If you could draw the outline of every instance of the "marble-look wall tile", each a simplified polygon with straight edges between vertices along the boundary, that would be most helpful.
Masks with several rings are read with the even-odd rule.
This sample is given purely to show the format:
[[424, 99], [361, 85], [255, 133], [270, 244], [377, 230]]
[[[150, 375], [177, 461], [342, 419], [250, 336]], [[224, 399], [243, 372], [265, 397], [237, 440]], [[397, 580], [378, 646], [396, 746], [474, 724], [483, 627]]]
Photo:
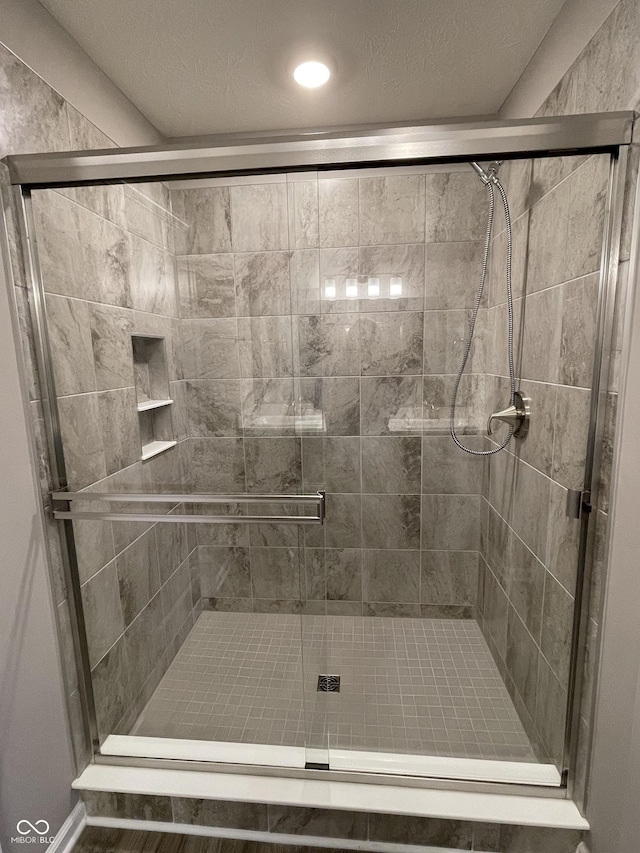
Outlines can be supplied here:
[[360, 380], [356, 377], [334, 377], [330, 378], [315, 379], [303, 378], [299, 380], [300, 395], [303, 405], [310, 404], [317, 411], [321, 411], [324, 415], [326, 436], [360, 435]]
[[246, 378], [293, 376], [293, 347], [291, 318], [286, 316], [275, 317], [262, 317], [242, 318], [238, 319], [239, 353], [241, 375]]
[[[426, 494], [480, 494], [482, 490], [482, 482], [484, 467], [484, 459], [464, 452], [455, 446], [450, 436], [425, 436], [422, 440], [422, 491]], [[484, 446], [484, 439], [474, 436], [464, 436], [464, 444], [472, 450], [482, 450]]]
[[92, 680], [99, 734], [101, 742], [109, 735], [115, 732], [117, 724], [130, 705], [132, 700], [124, 638], [122, 635], [92, 670]]
[[4, 45], [0, 45], [0, 99], [5, 106], [0, 124], [0, 157], [20, 153], [32, 153], [69, 150], [70, 145], [66, 103], [62, 97], [50, 87]]
[[302, 480], [301, 443], [300, 438], [272, 437], [264, 438], [246, 437], [244, 441], [246, 464], [247, 490], [254, 493], [276, 494], [300, 491]]
[[424, 175], [405, 175], [404, 176], [360, 178], [359, 182], [360, 240], [361, 245], [373, 245], [411, 243], [423, 243], [425, 238], [425, 194]]
[[134, 699], [142, 689], [159, 661], [165, 649], [164, 619], [161, 593], [157, 593], [143, 609], [126, 630], [124, 635], [132, 694]]
[[544, 657], [540, 656], [538, 667], [538, 681], [535, 722], [546, 749], [552, 761], [559, 767], [562, 761], [564, 735], [567, 700], [566, 692], [551, 670]]
[[326, 598], [331, 601], [362, 601], [363, 552], [359, 549], [338, 549], [326, 548], [324, 552], [326, 579]]
[[289, 240], [291, 249], [310, 249], [317, 248], [319, 244], [319, 182], [315, 180], [293, 180], [287, 184], [288, 196]]
[[423, 348], [423, 314], [416, 312], [362, 314], [360, 318], [360, 327], [362, 358], [362, 375], [381, 376], [403, 374], [418, 374], [422, 372]]
[[363, 494], [362, 499], [362, 519], [363, 547], [371, 549], [420, 549], [420, 495], [397, 495]]
[[294, 548], [251, 548], [251, 571], [253, 594], [254, 598], [269, 599], [293, 599], [300, 600], [302, 596], [300, 554], [298, 549]]
[[320, 293], [320, 253], [316, 250], [299, 250], [291, 253], [290, 266], [290, 275], [293, 313], [298, 315], [319, 313], [321, 300]]
[[186, 379], [236, 379], [240, 377], [238, 337], [238, 321], [234, 318], [208, 320], [191, 320], [183, 322], [184, 372]]
[[297, 317], [297, 325], [299, 364], [300, 375], [312, 376], [356, 376], [360, 374], [361, 366], [361, 356], [360, 331], [362, 321], [357, 313], [346, 313], [333, 315], [313, 315]]
[[91, 337], [89, 322], [89, 309], [86, 303], [82, 301], [63, 297], [48, 295], [46, 299], [47, 322], [49, 333], [57, 394], [63, 396], [96, 390], [96, 378], [93, 363]]
[[483, 246], [480, 241], [429, 243], [425, 246], [425, 266], [426, 270], [425, 287], [425, 310], [436, 309], [469, 309], [474, 307], [476, 286], [481, 272]]
[[228, 437], [217, 437], [215, 438], [198, 438], [187, 440], [189, 461], [193, 475], [193, 485], [196, 492], [233, 493], [244, 492], [246, 488], [244, 447], [241, 439]]
[[124, 630], [124, 624], [119, 589], [116, 563], [112, 562], [96, 574], [82, 586], [82, 602], [85, 615], [90, 664], [92, 669], [113, 645]]
[[420, 586], [420, 551], [392, 550], [364, 550], [363, 555], [363, 600], [373, 602], [418, 602]]
[[190, 551], [196, 547], [195, 542], [189, 542], [189, 534], [193, 529], [193, 524], [159, 523], [154, 526], [155, 539], [156, 543], [161, 584], [165, 584], [177, 569], [188, 556]]
[[82, 791], [82, 798], [88, 815], [95, 816], [131, 819], [136, 820], [149, 820], [173, 822], [171, 797], [129, 794], [101, 791]]
[[426, 174], [426, 243], [457, 242], [475, 241], [483, 239], [486, 228], [487, 194], [485, 187], [473, 172], [463, 172]]
[[574, 830], [557, 829], [542, 827], [521, 826], [513, 825], [500, 825], [485, 823], [475, 823], [474, 828], [474, 849], [488, 853], [528, 853], [539, 850], [545, 853], [575, 853], [581, 839], [581, 832]]
[[[104, 455], [107, 474], [111, 474], [132, 464], [140, 458], [141, 448], [136, 401], [135, 388], [123, 388], [98, 393], [98, 400], [104, 448]], [[94, 424], [93, 428], [98, 428], [98, 424]]]
[[475, 551], [423, 551], [421, 557], [420, 601], [424, 604], [451, 605], [472, 605], [476, 603], [477, 595], [479, 554]]
[[134, 307], [134, 294], [132, 287], [135, 280], [135, 273], [139, 271], [140, 251], [142, 247], [134, 243], [135, 239], [124, 230], [106, 220], [79, 207], [78, 212], [82, 253], [83, 297], [88, 292], [97, 294], [98, 301], [122, 307]]
[[134, 324], [132, 312], [118, 307], [94, 304], [88, 306], [89, 318], [89, 327], [97, 387], [98, 391], [133, 386], [134, 382], [131, 340]]
[[162, 249], [135, 236], [129, 234], [130, 268], [129, 284], [132, 306], [139, 311], [167, 316], [176, 316], [177, 312], [174, 262], [172, 256]]
[[[354, 299], [346, 299], [346, 278], [357, 279], [361, 272], [360, 251], [357, 246], [346, 248], [324, 248], [320, 250], [319, 259], [319, 287], [320, 309], [322, 313], [354, 312]], [[336, 298], [327, 295], [327, 285], [328, 279], [335, 287]]]
[[[162, 616], [167, 648], [170, 649], [176, 639], [178, 649], [193, 624], [193, 611], [191, 587], [191, 575], [190, 562], [187, 558], [177, 569], [161, 589]], [[163, 639], [158, 636], [160, 643]]]
[[171, 226], [174, 221], [171, 214], [168, 190], [161, 183], [150, 182], [125, 185], [125, 207], [126, 225], [129, 232], [138, 236], [162, 249], [174, 250], [173, 230]]
[[242, 407], [242, 424], [244, 435], [267, 436], [294, 435], [302, 429], [291, 414], [295, 409], [296, 390], [293, 378], [272, 378], [270, 379], [246, 379], [241, 381]]
[[594, 155], [571, 175], [569, 182], [570, 188], [570, 200], [567, 249], [565, 256], [564, 275], [566, 279], [573, 278], [593, 272], [600, 268], [602, 244], [604, 235], [605, 210], [609, 175], [609, 159], [607, 155]]
[[399, 436], [384, 436], [382, 437], [365, 437], [361, 439], [362, 469], [362, 493], [389, 494], [419, 494], [421, 477], [421, 437]]
[[558, 381], [562, 314], [562, 288], [553, 288], [529, 296], [526, 301], [522, 364], [521, 372], [522, 378], [554, 383]]
[[566, 688], [568, 684], [571, 641], [572, 634], [574, 602], [572, 596], [548, 573], [545, 580], [544, 601], [542, 619], [541, 649], [559, 681]]
[[268, 830], [267, 806], [263, 804], [229, 802], [218, 800], [201, 800], [172, 798], [174, 821], [178, 824], [200, 825], [263, 831]]
[[555, 482], [551, 484], [550, 493], [548, 532], [545, 564], [549, 570], [563, 586], [573, 594], [575, 587], [578, 562], [580, 527], [580, 520], [566, 517], [567, 490]]
[[523, 701], [529, 715], [533, 718], [535, 714], [537, 691], [538, 664], [539, 650], [534, 640], [513, 608], [510, 606], [507, 619], [506, 663], [509, 674]]
[[117, 556], [116, 564], [121, 604], [125, 627], [127, 627], [151, 600], [160, 588], [160, 572], [154, 530], [150, 530]]
[[322, 488], [332, 492], [348, 493], [361, 491], [361, 467], [360, 438], [356, 436], [329, 436], [325, 437], [303, 437], [302, 445], [303, 483], [305, 490]]
[[[363, 500], [361, 494], [345, 494], [329, 493], [326, 498], [326, 518], [324, 530], [324, 540], [327, 548], [360, 548], [362, 544], [362, 522]], [[317, 529], [312, 533], [310, 529], [304, 533], [310, 533], [310, 538], [316, 537]]]
[[[449, 433], [451, 405], [456, 375], [434, 375], [424, 375], [422, 384], [423, 396], [422, 414], [425, 434], [434, 435], [441, 435]], [[473, 435], [485, 432], [486, 426], [484, 398], [485, 394], [485, 377], [481, 374], [464, 374], [460, 382], [456, 402], [456, 411], [455, 426], [460, 435]]]
[[232, 317], [236, 315], [234, 269], [234, 256], [230, 253], [225, 254], [199, 255], [182, 256], [176, 259], [180, 314], [181, 318], [194, 319]]
[[202, 254], [207, 255], [232, 252], [231, 235], [230, 192], [228, 187], [203, 188], [187, 190], [172, 190], [171, 197], [174, 215], [179, 219], [176, 225], [176, 248], [179, 254]]
[[559, 283], [565, 280], [565, 258], [568, 235], [568, 226], [571, 202], [568, 182], [560, 184], [551, 192], [545, 196], [532, 208], [530, 219], [527, 276], [527, 291], [532, 293]]
[[82, 488], [106, 476], [105, 456], [104, 452], [98, 396], [94, 394], [85, 394], [76, 396], [60, 398], [58, 402], [66, 468], [69, 488], [74, 490]]
[[321, 809], [269, 805], [268, 810], [270, 832], [282, 833], [305, 836], [317, 836], [350, 839], [358, 839], [367, 840], [367, 815], [363, 812], [356, 812]]
[[304, 567], [304, 579], [303, 584], [304, 596], [308, 602], [318, 602], [326, 600], [326, 578], [325, 549], [321, 548], [305, 548], [302, 556]]
[[467, 822], [376, 813], [369, 816], [369, 840], [375, 841], [389, 842], [399, 844], [416, 844], [444, 848], [451, 848], [461, 850], [471, 850], [472, 840], [472, 824]]
[[406, 377], [363, 377], [361, 381], [361, 435], [391, 435], [399, 433], [422, 433], [422, 381], [420, 376], [408, 376]]
[[291, 254], [287, 252], [254, 252], [234, 255], [237, 308], [238, 316], [291, 315], [291, 291], [289, 265]]
[[391, 276], [402, 278], [402, 297], [393, 299], [361, 298], [361, 310], [370, 312], [377, 311], [398, 311], [409, 310], [422, 311], [424, 304], [425, 280], [425, 247], [421, 242], [407, 245], [363, 245], [359, 251], [359, 272], [360, 276], [379, 278], [382, 286], [387, 285]]
[[234, 252], [259, 252], [285, 250], [289, 249], [287, 209], [287, 191], [285, 183], [231, 186], [231, 217]]
[[477, 550], [480, 542], [480, 495], [443, 495], [422, 495], [422, 548], [426, 550]]
[[598, 283], [599, 274], [594, 274], [566, 283], [562, 289], [562, 310], [559, 381], [563, 384], [585, 387], [589, 387], [592, 381], [593, 361], [596, 333], [596, 318]]
[[339, 179], [322, 179], [318, 180], [319, 200], [319, 239], [321, 247], [357, 246], [359, 239], [359, 191], [357, 178]]
[[591, 394], [590, 390], [560, 386], [557, 391], [555, 440], [553, 452], [552, 475], [554, 480], [567, 488], [578, 489], [583, 488]]
[[[556, 432], [556, 408], [557, 390], [555, 386], [544, 383], [525, 382], [520, 385], [521, 392], [530, 399], [530, 405], [532, 413], [532, 419], [535, 418], [535, 428], [530, 430], [523, 441], [518, 442], [520, 458], [544, 474], [551, 475], [553, 451]], [[507, 404], [497, 400], [489, 405], [489, 410], [496, 411]]]
[[512, 606], [536, 642], [540, 643], [540, 633], [546, 570], [544, 565], [516, 535], [511, 535], [506, 556], [506, 562], [504, 574], [504, 583]]
[[509, 602], [505, 592], [491, 571], [487, 571], [485, 575], [484, 594], [484, 625], [492, 639], [497, 654], [503, 662], [506, 657], [507, 627]]
[[215, 597], [251, 598], [251, 581], [249, 549], [241, 547], [222, 547], [200, 546], [198, 555], [201, 595], [206, 598]]
[[41, 274], [45, 292], [81, 298], [98, 300], [98, 293], [94, 283], [85, 281], [83, 265], [82, 245], [80, 229], [80, 208], [69, 200], [52, 190], [34, 192], [32, 198]]
[[[457, 373], [462, 363], [469, 326], [470, 312], [461, 310], [447, 310], [445, 311], [427, 311], [424, 315], [424, 373], [439, 374], [452, 374]], [[465, 370], [480, 373], [484, 368], [484, 357], [485, 335], [484, 323], [486, 312], [482, 309], [477, 318], [470, 353]]]
[[509, 519], [514, 531], [534, 553], [541, 560], [545, 558], [547, 535], [547, 518], [550, 496], [550, 480], [543, 474], [523, 463], [518, 462], [516, 466], [514, 490], [512, 497], [513, 505]]
[[190, 437], [231, 436], [240, 434], [242, 429], [242, 393], [240, 380], [199, 380], [186, 382], [187, 429]]

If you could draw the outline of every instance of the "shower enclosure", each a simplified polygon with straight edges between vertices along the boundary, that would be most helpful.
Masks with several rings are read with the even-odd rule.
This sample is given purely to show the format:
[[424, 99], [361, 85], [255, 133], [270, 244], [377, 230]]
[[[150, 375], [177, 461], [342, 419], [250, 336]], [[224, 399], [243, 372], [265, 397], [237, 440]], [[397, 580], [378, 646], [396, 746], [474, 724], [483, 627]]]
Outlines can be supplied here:
[[[74, 602], [72, 618], [87, 734], [97, 761], [163, 759], [261, 766], [263, 772], [355, 772], [563, 788], [574, 771], [593, 536], [589, 515], [598, 487], [606, 384], [630, 115], [501, 122], [216, 141], [210, 146], [14, 157], [8, 160], [18, 199], [51, 482], [47, 483]], [[511, 207], [514, 355], [517, 389], [531, 402], [529, 431], [493, 455], [467, 455], [448, 432], [451, 400], [481, 271], [488, 210], [488, 190], [468, 161], [504, 160], [500, 173]], [[497, 450], [510, 427], [486, 419], [509, 403], [506, 231], [501, 205], [496, 206], [484, 296], [478, 306], [474, 339], [457, 394], [455, 431], [472, 451]]]

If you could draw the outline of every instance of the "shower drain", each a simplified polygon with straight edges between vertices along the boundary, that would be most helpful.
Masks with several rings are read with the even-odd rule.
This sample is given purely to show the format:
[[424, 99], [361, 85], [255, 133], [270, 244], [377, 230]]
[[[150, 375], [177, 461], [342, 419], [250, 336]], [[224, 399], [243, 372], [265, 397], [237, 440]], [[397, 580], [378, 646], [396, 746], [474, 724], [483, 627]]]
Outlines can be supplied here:
[[340, 692], [340, 675], [332, 675], [322, 674], [318, 676], [317, 691], [322, 692]]

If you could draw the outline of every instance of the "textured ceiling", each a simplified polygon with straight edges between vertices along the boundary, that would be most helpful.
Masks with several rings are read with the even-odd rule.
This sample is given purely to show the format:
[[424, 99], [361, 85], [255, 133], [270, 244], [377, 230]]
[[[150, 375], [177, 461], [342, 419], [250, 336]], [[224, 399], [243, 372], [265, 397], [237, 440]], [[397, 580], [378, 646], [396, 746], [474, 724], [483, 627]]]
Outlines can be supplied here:
[[[140, 110], [167, 137], [239, 131], [355, 124], [496, 113], [563, 5], [564, 0], [40, 0], [50, 12]], [[304, 91], [293, 82], [290, 73], [297, 60], [324, 56], [335, 72], [323, 90]]]

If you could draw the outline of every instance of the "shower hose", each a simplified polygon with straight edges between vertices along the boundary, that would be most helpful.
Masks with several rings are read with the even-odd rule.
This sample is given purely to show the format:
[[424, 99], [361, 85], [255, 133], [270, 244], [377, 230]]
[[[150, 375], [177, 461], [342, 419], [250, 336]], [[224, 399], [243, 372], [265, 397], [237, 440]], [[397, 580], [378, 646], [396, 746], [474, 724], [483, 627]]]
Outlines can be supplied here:
[[508, 361], [510, 385], [510, 405], [514, 405], [516, 386], [513, 354], [514, 318], [512, 284], [512, 232], [510, 214], [506, 193], [496, 174], [492, 173], [485, 184], [489, 192], [489, 214], [483, 254], [481, 279], [469, 323], [462, 362], [455, 381], [452, 395], [450, 413], [450, 433], [453, 440], [458, 447], [467, 453], [478, 456], [489, 456], [499, 452], [506, 448], [513, 434], [513, 427], [509, 426], [507, 435], [499, 446], [489, 450], [476, 450], [466, 447], [459, 439], [456, 433], [455, 419], [457, 400], [460, 385], [470, 354], [478, 312], [482, 301], [487, 275], [489, 253], [493, 227], [495, 204], [495, 194], [494, 185], [498, 190], [503, 204], [506, 227], [507, 248], [506, 257], [506, 278], [508, 321]]

